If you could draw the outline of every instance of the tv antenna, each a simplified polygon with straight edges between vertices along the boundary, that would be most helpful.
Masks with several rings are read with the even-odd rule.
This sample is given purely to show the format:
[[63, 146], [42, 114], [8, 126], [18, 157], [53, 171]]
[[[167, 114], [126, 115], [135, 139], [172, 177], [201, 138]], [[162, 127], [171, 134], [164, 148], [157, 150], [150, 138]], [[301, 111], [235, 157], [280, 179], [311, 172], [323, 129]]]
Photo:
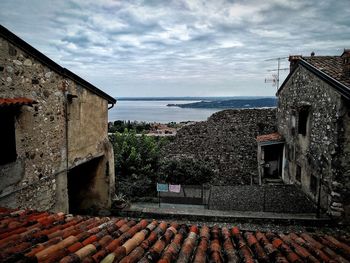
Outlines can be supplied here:
[[277, 91], [279, 88], [279, 81], [280, 71], [290, 70], [288, 69], [290, 68], [281, 68], [280, 66], [282, 58], [283, 59], [289, 58], [287, 57], [277, 57], [279, 58], [275, 58], [264, 60], [265, 61], [270, 61], [277, 60], [277, 69], [266, 70], [269, 72], [277, 71], [277, 74], [272, 74], [272, 77], [268, 78], [265, 78], [265, 83], [272, 83], [272, 85], [277, 87]]

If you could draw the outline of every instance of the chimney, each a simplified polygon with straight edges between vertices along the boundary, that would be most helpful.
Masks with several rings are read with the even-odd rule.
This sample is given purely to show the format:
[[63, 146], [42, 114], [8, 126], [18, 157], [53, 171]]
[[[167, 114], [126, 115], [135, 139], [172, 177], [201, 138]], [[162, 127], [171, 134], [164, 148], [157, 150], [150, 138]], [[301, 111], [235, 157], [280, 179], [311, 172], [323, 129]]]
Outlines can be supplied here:
[[315, 52], [313, 50], [311, 53], [311, 57], [314, 57], [315, 56]]
[[343, 76], [350, 77], [350, 49], [344, 49], [344, 51], [342, 55], [341, 55], [343, 66]]
[[291, 72], [296, 68], [298, 61], [298, 60], [302, 58], [302, 55], [291, 55], [289, 56], [290, 68], [290, 72]]

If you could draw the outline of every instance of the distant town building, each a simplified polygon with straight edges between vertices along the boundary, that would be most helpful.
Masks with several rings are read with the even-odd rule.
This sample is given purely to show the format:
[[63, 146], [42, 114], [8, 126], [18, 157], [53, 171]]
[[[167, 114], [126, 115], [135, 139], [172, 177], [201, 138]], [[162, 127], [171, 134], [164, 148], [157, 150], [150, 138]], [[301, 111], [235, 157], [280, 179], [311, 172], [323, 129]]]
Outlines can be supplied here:
[[[350, 50], [345, 50], [341, 56], [317, 56], [313, 53], [310, 57], [296, 56], [290, 56], [290, 73], [278, 91], [278, 102], [277, 121], [278, 131], [281, 136], [272, 136], [274, 140], [268, 147], [275, 147], [276, 152], [270, 152], [267, 156], [274, 157], [277, 161], [274, 165], [276, 171], [286, 184], [292, 183], [298, 185], [316, 204], [320, 208], [334, 216], [350, 219], [350, 100]], [[280, 147], [282, 137], [284, 141], [284, 147]], [[257, 158], [263, 160], [263, 155]], [[264, 170], [269, 171], [270, 166]], [[265, 140], [260, 138], [261, 142]]]
[[113, 150], [107, 135], [107, 126], [108, 104], [112, 106], [116, 103], [115, 99], [65, 68], [63, 68], [5, 28], [0, 25], [0, 76], [1, 80], [0, 97], [0, 118], [1, 122], [0, 137], [0, 206], [33, 208], [31, 209], [71, 212], [77, 212], [98, 207], [109, 207], [114, 189], [114, 161]]

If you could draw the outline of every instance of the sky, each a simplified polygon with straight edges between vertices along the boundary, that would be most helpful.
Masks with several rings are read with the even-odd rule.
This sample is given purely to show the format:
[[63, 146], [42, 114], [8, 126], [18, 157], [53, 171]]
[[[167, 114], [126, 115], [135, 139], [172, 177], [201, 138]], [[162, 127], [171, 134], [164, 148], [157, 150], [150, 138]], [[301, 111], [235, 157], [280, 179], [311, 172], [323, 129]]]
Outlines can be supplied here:
[[[350, 0], [245, 0], [239, 1], [229, 0], [75, 0], [0, 0], [0, 23], [17, 35], [62, 66], [67, 68], [114, 97], [171, 96], [274, 96], [277, 87], [265, 82], [265, 78], [270, 78], [276, 71], [269, 71], [277, 68], [277, 58], [281, 56], [281, 68], [288, 68], [289, 64], [286, 58], [290, 55], [300, 55], [309, 56], [312, 51], [317, 55], [340, 55], [344, 48], [350, 48]], [[288, 71], [281, 71], [280, 82], [286, 77]]]

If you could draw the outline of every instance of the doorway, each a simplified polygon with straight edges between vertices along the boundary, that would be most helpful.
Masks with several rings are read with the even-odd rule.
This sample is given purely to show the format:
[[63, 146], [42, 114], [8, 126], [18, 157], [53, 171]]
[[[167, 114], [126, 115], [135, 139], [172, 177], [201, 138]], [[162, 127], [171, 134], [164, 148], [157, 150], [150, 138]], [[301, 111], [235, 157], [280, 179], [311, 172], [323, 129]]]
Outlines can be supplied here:
[[71, 169], [68, 173], [68, 188], [69, 208], [69, 212], [74, 214], [85, 213], [93, 213], [95, 208], [97, 209], [102, 200], [103, 196], [101, 192], [101, 188], [99, 184], [100, 179], [104, 177], [104, 173], [103, 158], [99, 157], [79, 165]]
[[261, 145], [261, 156], [260, 161], [261, 183], [265, 184], [274, 183], [282, 183], [283, 157], [284, 143], [275, 143], [269, 144]]

